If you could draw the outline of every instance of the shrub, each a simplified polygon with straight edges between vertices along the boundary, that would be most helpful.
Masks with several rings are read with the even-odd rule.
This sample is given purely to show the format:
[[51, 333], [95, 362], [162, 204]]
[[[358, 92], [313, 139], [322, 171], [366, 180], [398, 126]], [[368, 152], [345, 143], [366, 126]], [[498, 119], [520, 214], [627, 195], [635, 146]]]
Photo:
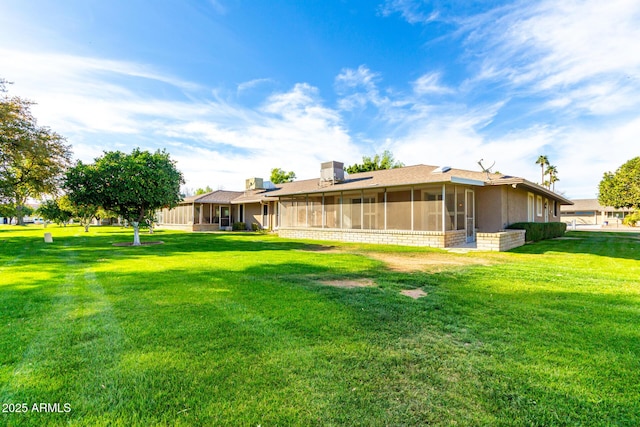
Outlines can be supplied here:
[[232, 225], [232, 230], [235, 231], [242, 231], [246, 230], [246, 224], [243, 222], [234, 222]]
[[531, 222], [521, 222], [512, 224], [507, 227], [509, 229], [522, 229], [526, 230], [525, 241], [531, 242], [559, 237], [563, 236], [566, 230], [567, 225], [563, 222], [535, 223]]
[[635, 227], [638, 222], [640, 222], [640, 212], [634, 212], [634, 213], [627, 215], [623, 220], [623, 224], [631, 226], [631, 227]]
[[256, 223], [252, 223], [251, 226], [252, 231], [260, 231], [261, 229], [260, 225]]

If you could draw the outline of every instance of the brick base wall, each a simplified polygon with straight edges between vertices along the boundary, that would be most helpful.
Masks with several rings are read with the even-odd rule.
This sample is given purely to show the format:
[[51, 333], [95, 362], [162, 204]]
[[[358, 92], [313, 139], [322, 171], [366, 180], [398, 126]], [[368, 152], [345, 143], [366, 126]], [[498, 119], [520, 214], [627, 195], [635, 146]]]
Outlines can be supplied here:
[[424, 246], [442, 248], [459, 244], [464, 243], [465, 238], [465, 234], [464, 230], [445, 232], [413, 231], [391, 230], [362, 230], [340, 229], [286, 228], [281, 228], [277, 231], [279, 236], [285, 238], [319, 240], [351, 242], [381, 244], [401, 245], [410, 246]]
[[503, 231], [494, 233], [477, 233], [477, 249], [491, 251], [506, 251], [521, 246], [525, 244], [525, 230], [511, 230], [507, 231]]

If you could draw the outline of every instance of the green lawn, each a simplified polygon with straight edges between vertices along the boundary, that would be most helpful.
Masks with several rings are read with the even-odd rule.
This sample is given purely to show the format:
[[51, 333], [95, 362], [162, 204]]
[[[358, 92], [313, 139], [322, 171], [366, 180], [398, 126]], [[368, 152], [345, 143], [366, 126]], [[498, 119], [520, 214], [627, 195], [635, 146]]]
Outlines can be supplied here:
[[[570, 238], [527, 245], [507, 253], [448, 254], [438, 250], [285, 240], [262, 234], [194, 234], [160, 231], [141, 240], [162, 240], [166, 244], [141, 247], [115, 247], [111, 243], [132, 241], [132, 231], [116, 228], [47, 227], [55, 241], [45, 245], [41, 225], [24, 228], [0, 226], [0, 381], [1, 425], [149, 426], [154, 425], [252, 426], [411, 425], [567, 425], [640, 426], [640, 236], [636, 233], [567, 233]], [[381, 260], [385, 257], [433, 262], [428, 268], [391, 268]], [[376, 286], [350, 289], [327, 286], [322, 281], [370, 279]], [[429, 295], [416, 301], [400, 294], [401, 290], [420, 288]], [[58, 403], [60, 412], [33, 412], [33, 404]], [[28, 413], [10, 412], [24, 402]]]

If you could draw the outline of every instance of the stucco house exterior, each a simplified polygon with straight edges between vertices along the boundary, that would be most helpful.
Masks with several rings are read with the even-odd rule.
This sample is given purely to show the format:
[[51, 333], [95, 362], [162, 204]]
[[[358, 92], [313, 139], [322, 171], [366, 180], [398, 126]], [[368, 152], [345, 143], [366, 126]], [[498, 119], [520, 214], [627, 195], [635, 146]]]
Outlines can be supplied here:
[[[420, 165], [346, 175], [341, 162], [322, 162], [319, 178], [268, 186], [260, 178], [248, 179], [245, 192], [224, 192], [224, 203], [220, 203], [222, 194], [213, 193], [185, 200], [178, 209], [183, 209], [183, 219], [193, 212], [191, 226], [194, 231], [203, 229], [203, 221], [213, 229], [223, 228], [223, 222], [207, 222], [206, 210], [210, 200], [209, 212], [215, 212], [215, 206], [226, 206], [230, 222], [258, 223], [260, 227], [277, 231], [282, 237], [439, 247], [443, 248], [468, 245], [491, 250], [506, 250], [524, 244], [524, 230], [504, 230], [508, 225], [518, 222], [560, 222], [560, 205], [571, 205], [571, 201], [541, 186], [518, 177], [443, 167]], [[176, 214], [169, 211], [163, 211], [160, 225], [164, 226]]]
[[237, 217], [242, 216], [242, 212], [237, 212], [238, 206], [231, 204], [233, 200], [243, 195], [243, 192], [218, 190], [205, 194], [187, 197], [176, 207], [172, 209], [162, 209], [157, 214], [158, 224], [164, 228], [170, 228], [183, 229], [191, 231], [207, 231], [230, 230], [233, 223]]

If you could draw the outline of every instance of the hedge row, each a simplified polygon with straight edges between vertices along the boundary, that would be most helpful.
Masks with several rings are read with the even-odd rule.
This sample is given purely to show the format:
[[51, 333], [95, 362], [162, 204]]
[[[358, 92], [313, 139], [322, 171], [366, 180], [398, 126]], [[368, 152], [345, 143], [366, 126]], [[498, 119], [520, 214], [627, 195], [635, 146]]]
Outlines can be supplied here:
[[518, 223], [514, 223], [507, 227], [509, 229], [522, 229], [526, 230], [525, 241], [530, 242], [554, 238], [563, 236], [566, 230], [567, 225], [563, 222], [534, 223], [530, 222], [520, 222]]

